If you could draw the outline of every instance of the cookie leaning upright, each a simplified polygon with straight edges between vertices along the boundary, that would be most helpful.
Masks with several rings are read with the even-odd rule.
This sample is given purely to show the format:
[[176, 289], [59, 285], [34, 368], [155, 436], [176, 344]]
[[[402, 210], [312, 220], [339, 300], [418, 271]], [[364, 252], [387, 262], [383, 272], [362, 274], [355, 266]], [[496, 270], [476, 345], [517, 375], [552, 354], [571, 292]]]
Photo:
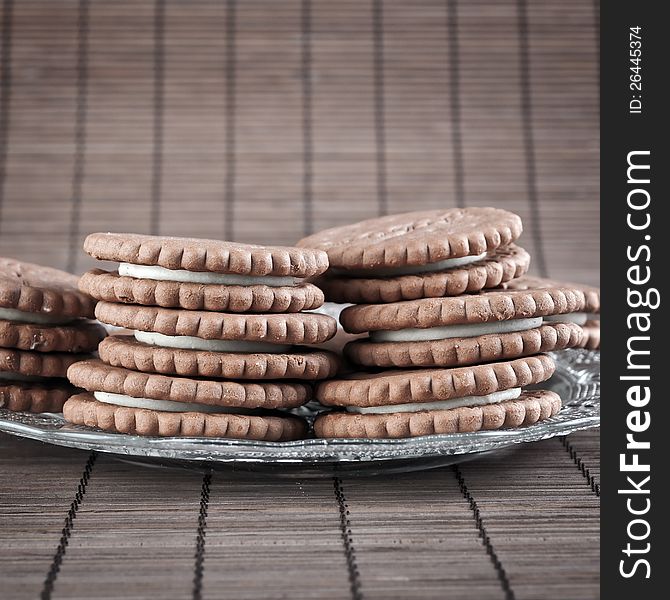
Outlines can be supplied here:
[[322, 249], [328, 253], [331, 271], [316, 282], [324, 291], [327, 299], [335, 302], [366, 303], [387, 303], [421, 298], [451, 296], [492, 288], [527, 272], [530, 260], [528, 253], [513, 243], [522, 233], [521, 219], [511, 212], [494, 208], [470, 208], [414, 212], [366, 220], [359, 223], [325, 230], [298, 241], [298, 246]]
[[286, 247], [267, 247], [206, 240], [126, 234], [92, 234], [85, 242], [85, 250], [99, 259], [121, 261], [118, 272], [91, 271], [82, 278], [79, 286], [100, 299], [95, 315], [104, 323], [133, 330], [133, 335], [112, 335], [99, 346], [100, 361], [89, 361], [69, 370], [70, 380], [89, 391], [68, 401], [64, 413], [68, 420], [119, 432], [152, 435], [215, 436], [279, 441], [301, 437], [307, 431], [304, 421], [285, 412], [311, 400], [311, 381], [333, 376], [339, 366], [336, 354], [302, 345], [323, 343], [335, 334], [337, 321], [330, 316], [300, 311], [321, 306], [324, 297], [318, 288], [302, 280], [325, 272], [329, 263], [323, 251]]
[[89, 357], [105, 334], [104, 328], [87, 320], [94, 317], [95, 300], [77, 289], [77, 277], [59, 270], [0, 257], [0, 407], [16, 411], [47, 412], [60, 412], [66, 399], [76, 391], [66, 380], [66, 371], [71, 364]]

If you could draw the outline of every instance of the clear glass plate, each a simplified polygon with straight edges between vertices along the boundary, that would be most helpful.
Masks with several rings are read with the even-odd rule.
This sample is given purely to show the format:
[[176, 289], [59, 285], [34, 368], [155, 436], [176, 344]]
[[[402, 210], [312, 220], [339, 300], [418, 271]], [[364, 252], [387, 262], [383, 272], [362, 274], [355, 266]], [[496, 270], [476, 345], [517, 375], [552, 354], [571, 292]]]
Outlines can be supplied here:
[[[160, 466], [185, 466], [190, 468], [213, 469], [223, 467], [304, 476], [331, 475], [335, 473], [372, 474], [427, 469], [465, 460], [517, 444], [537, 441], [600, 426], [600, 353], [586, 350], [569, 350], [552, 354], [557, 364], [556, 374], [541, 386], [556, 391], [563, 400], [563, 408], [555, 417], [526, 428], [454, 434], [446, 434], [391, 440], [345, 439], [311, 439], [289, 442], [264, 442], [215, 438], [150, 437], [111, 433], [66, 423], [61, 415], [16, 413], [0, 409], [0, 431], [57, 445], [114, 454], [129, 461]], [[313, 411], [309, 406], [302, 409], [302, 416], [313, 417]]]

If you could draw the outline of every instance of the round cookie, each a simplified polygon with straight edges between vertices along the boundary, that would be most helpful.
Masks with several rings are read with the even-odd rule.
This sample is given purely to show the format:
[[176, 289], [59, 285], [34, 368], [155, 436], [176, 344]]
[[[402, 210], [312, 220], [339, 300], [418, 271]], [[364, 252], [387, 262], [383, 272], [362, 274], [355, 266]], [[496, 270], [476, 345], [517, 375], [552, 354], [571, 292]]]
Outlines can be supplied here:
[[479, 255], [509, 244], [518, 238], [522, 231], [521, 219], [516, 215], [499, 208], [474, 208], [421, 211], [370, 219], [354, 224], [324, 230], [299, 241], [297, 245], [301, 247], [322, 249], [327, 252], [331, 267], [339, 269], [379, 269], [430, 265], [448, 259]]
[[405, 329], [423, 329], [454, 325], [470, 325], [542, 317], [549, 315], [564, 314], [582, 310], [585, 302], [583, 292], [573, 288], [549, 288], [534, 290], [498, 290], [454, 297], [420, 299], [389, 304], [358, 305], [349, 307], [341, 312], [340, 321], [347, 332], [358, 333], [369, 331], [395, 331]]
[[538, 383], [550, 378], [555, 369], [555, 362], [547, 355], [541, 354], [509, 361], [447, 369], [435, 369], [384, 371], [373, 374], [358, 373], [320, 383], [316, 389], [316, 398], [325, 406], [355, 407], [362, 408], [449, 400], [471, 396], [479, 396]]
[[6, 258], [0, 258], [0, 319], [24, 322], [47, 322], [51, 323], [64, 322], [79, 318], [92, 318], [96, 301], [77, 289], [78, 278], [68, 273], [55, 269]]
[[0, 380], [0, 407], [14, 412], [23, 411], [36, 413], [47, 412], [61, 412], [66, 400], [78, 391], [64, 380], [56, 380], [39, 383], [7, 380]]
[[504, 428], [528, 426], [557, 414], [561, 407], [561, 401], [558, 395], [553, 392], [545, 390], [525, 391], [518, 399], [483, 406], [454, 408], [456, 409], [383, 414], [355, 414], [343, 412], [330, 412], [318, 416], [314, 424], [314, 431], [318, 438], [401, 438], [437, 434], [463, 433]]
[[13, 321], [0, 320], [0, 347], [42, 352], [67, 352], [82, 353], [95, 351], [99, 342], [107, 335], [104, 327], [97, 323], [85, 321], [69, 325], [54, 325], [21, 323]]
[[17, 374], [17, 379], [28, 378], [65, 378], [69, 366], [88, 357], [80, 355], [65, 353], [43, 353], [4, 348], [0, 348], [0, 382]]
[[323, 304], [324, 298], [323, 292], [313, 284], [304, 282], [296, 285], [275, 287], [267, 285], [230, 285], [195, 283], [149, 279], [141, 279], [125, 276], [121, 276], [117, 273], [94, 269], [84, 274], [79, 281], [79, 288], [96, 299], [111, 302], [135, 304], [192, 310], [203, 310], [241, 313], [246, 312], [296, 312], [318, 308]]
[[282, 441], [300, 439], [305, 435], [307, 428], [305, 421], [293, 416], [217, 414], [191, 412], [175, 413], [110, 405], [98, 401], [90, 394], [77, 394], [68, 400], [63, 409], [65, 419], [72, 423], [120, 433], [153, 436], [223, 437], [227, 438], [272, 441]]
[[109, 365], [139, 371], [191, 377], [211, 377], [231, 379], [250, 379], [254, 380], [275, 379], [295, 379], [316, 380], [328, 378], [336, 374], [339, 364], [339, 358], [335, 353], [317, 349], [297, 347], [290, 353], [226, 353], [152, 346], [137, 341], [131, 336], [120, 336], [115, 335], [107, 338], [99, 345], [99, 357]]
[[600, 289], [596, 287], [582, 284], [563, 282], [546, 278], [525, 275], [505, 283], [501, 286], [506, 289], [523, 290], [553, 288], [571, 288], [580, 290], [584, 293], [585, 301], [583, 311], [589, 313], [600, 313]]
[[118, 304], [99, 302], [96, 308], [96, 315], [99, 320], [105, 323], [134, 330], [158, 333], [169, 336], [185, 336], [196, 337], [208, 340], [223, 340], [263, 342], [278, 344], [313, 344], [325, 342], [335, 335], [337, 327], [335, 319], [326, 315], [313, 313], [250, 314], [223, 313], [174, 309]]
[[585, 303], [583, 308], [575, 314], [565, 316], [579, 323], [583, 330], [583, 337], [581, 343], [576, 346], [591, 349], [600, 349], [600, 320], [594, 317], [600, 313], [600, 288], [583, 284], [566, 283], [544, 278], [524, 276], [518, 279], [504, 284], [506, 289], [541, 289], [558, 286], [571, 287], [581, 290], [585, 296]]
[[516, 332], [484, 335], [468, 338], [452, 338], [412, 342], [370, 342], [367, 338], [348, 343], [344, 349], [345, 356], [353, 363], [369, 367], [404, 368], [427, 367], [446, 367], [470, 365], [495, 361], [503, 359], [510, 359], [574, 347], [581, 347], [584, 334], [581, 327], [573, 323], [546, 323], [534, 329]]
[[311, 397], [311, 386], [305, 383], [291, 382], [239, 382], [224, 380], [204, 380], [144, 373], [108, 365], [99, 360], [89, 360], [73, 364], [68, 370], [67, 375], [72, 384], [91, 392], [101, 392], [126, 396], [133, 398], [188, 403], [217, 407], [231, 407], [255, 409], [280, 409], [294, 408], [305, 404]]
[[600, 344], [601, 335], [600, 328], [600, 320], [588, 320], [582, 327], [584, 333], [582, 342], [578, 347], [594, 350], [600, 350]]
[[493, 251], [483, 259], [473, 263], [440, 271], [387, 277], [348, 277], [344, 275], [326, 275], [314, 281], [322, 290], [329, 301], [343, 303], [389, 303], [431, 297], [455, 296], [495, 287], [526, 273], [530, 264], [530, 255], [522, 248], [512, 244]]
[[260, 246], [215, 240], [154, 236], [124, 233], [92, 233], [84, 241], [84, 251], [97, 259], [148, 266], [158, 266], [166, 269], [254, 276], [289, 276], [301, 278], [317, 276], [329, 268], [326, 252], [310, 248]]

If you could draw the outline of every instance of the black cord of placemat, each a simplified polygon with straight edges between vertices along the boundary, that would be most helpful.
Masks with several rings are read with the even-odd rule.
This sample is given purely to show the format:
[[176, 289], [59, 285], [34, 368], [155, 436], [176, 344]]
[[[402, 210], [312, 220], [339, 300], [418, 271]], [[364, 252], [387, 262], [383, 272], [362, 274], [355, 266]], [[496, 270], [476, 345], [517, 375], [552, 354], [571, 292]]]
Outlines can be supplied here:
[[374, 105], [377, 175], [377, 186], [378, 212], [380, 216], [388, 214], [386, 151], [385, 114], [384, 91], [384, 47], [383, 12], [381, 0], [373, 0], [372, 4], [373, 16], [373, 42], [374, 84]]
[[84, 470], [79, 482], [74, 498], [66, 515], [65, 521], [58, 547], [54, 555], [42, 589], [41, 596], [41, 600], [49, 600], [53, 592], [54, 586], [60, 570], [72, 532], [74, 525], [74, 521], [82, 504], [97, 456], [96, 452], [91, 452], [86, 463]]
[[452, 468], [462, 494], [464, 498], [468, 503], [473, 515], [474, 519], [479, 535], [493, 565], [505, 595], [506, 600], [514, 600], [515, 597], [505, 570], [496, 553], [490, 538], [486, 530], [479, 507], [469, 490], [462, 474], [458, 466], [454, 465]]
[[312, 90], [311, 71], [312, 67], [311, 44], [311, 0], [302, 0], [301, 11], [302, 46], [302, 115], [303, 137], [303, 234], [306, 236], [311, 234], [313, 230], [313, 212], [312, 199], [313, 167], [312, 96]]
[[236, 0], [227, 0], [226, 9], [226, 30], [225, 34], [226, 48], [225, 73], [225, 177], [224, 204], [224, 238], [230, 241], [234, 240], [235, 194], [236, 162], [235, 152], [236, 140], [236, 131], [235, 127], [236, 115]]
[[537, 180], [536, 156], [533, 127], [533, 114], [531, 94], [530, 68], [529, 31], [526, 0], [517, 0], [517, 8], [519, 47], [520, 76], [521, 114], [523, 130], [523, 139], [526, 164], [526, 177], [527, 191], [529, 200], [533, 239], [535, 248], [533, 259], [536, 263], [541, 276], [548, 277], [548, 271], [542, 237]]
[[90, 0], [79, 0], [77, 28], [78, 45], [77, 56], [77, 90], [75, 120], [74, 145], [75, 149], [72, 180], [72, 201], [67, 260], [66, 271], [75, 272], [79, 246], [79, 234], [81, 213], [83, 184], [85, 171], [88, 80], [88, 47]]
[[338, 504], [340, 519], [340, 526], [346, 561], [349, 577], [352, 600], [361, 600], [364, 598], [361, 587], [360, 574], [356, 559], [356, 555], [351, 528], [349, 507], [344, 492], [342, 481], [339, 477], [334, 477], [333, 480], [335, 496]]
[[11, 59], [13, 12], [14, 4], [13, 0], [3, 0], [3, 14], [1, 28], [2, 37], [0, 44], [2, 55], [0, 67], [0, 230], [2, 226], [2, 218], [6, 173], [8, 138], [8, 129], [10, 113], [11, 85], [12, 76], [11, 69]]
[[457, 5], [457, 0], [446, 0], [447, 18], [447, 32], [449, 68], [449, 88], [448, 93], [450, 104], [451, 132], [453, 159], [455, 196], [457, 207], [463, 208], [465, 203], [464, 173], [460, 94], [460, 62]]
[[202, 596], [202, 586], [204, 571], [205, 547], [205, 541], [210, 492], [212, 477], [211, 471], [208, 471], [203, 477], [201, 493], [196, 542], [193, 587], [193, 596], [194, 600], [201, 600]]
[[165, 41], [165, 0], [155, 0], [154, 15], [154, 55], [153, 78], [153, 149], [151, 191], [150, 231], [152, 235], [158, 235], [160, 231], [160, 207], [162, 196], [162, 188], [164, 121]]
[[575, 465], [586, 480], [591, 490], [595, 495], [596, 497], [600, 497], [600, 484], [596, 482], [595, 477], [591, 474], [589, 469], [586, 466], [584, 462], [578, 455], [576, 450], [564, 435], [559, 438], [559, 439]]

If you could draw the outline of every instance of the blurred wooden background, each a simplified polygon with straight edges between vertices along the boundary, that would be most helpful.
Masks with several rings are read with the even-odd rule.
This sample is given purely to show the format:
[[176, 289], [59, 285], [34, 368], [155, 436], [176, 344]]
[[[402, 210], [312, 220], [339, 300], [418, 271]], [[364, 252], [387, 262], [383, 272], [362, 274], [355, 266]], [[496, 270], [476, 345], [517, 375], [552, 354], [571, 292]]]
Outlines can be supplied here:
[[457, 205], [492, 205], [510, 208], [525, 220], [524, 246], [534, 255], [534, 272], [597, 284], [599, 261], [598, 5], [590, 1], [456, 0], [385, 1], [269, 0], [152, 0], [6, 0], [2, 1], [0, 125], [0, 254], [81, 272], [93, 263], [80, 250], [84, 236], [94, 230], [131, 231], [290, 244], [311, 231], [385, 213]]

